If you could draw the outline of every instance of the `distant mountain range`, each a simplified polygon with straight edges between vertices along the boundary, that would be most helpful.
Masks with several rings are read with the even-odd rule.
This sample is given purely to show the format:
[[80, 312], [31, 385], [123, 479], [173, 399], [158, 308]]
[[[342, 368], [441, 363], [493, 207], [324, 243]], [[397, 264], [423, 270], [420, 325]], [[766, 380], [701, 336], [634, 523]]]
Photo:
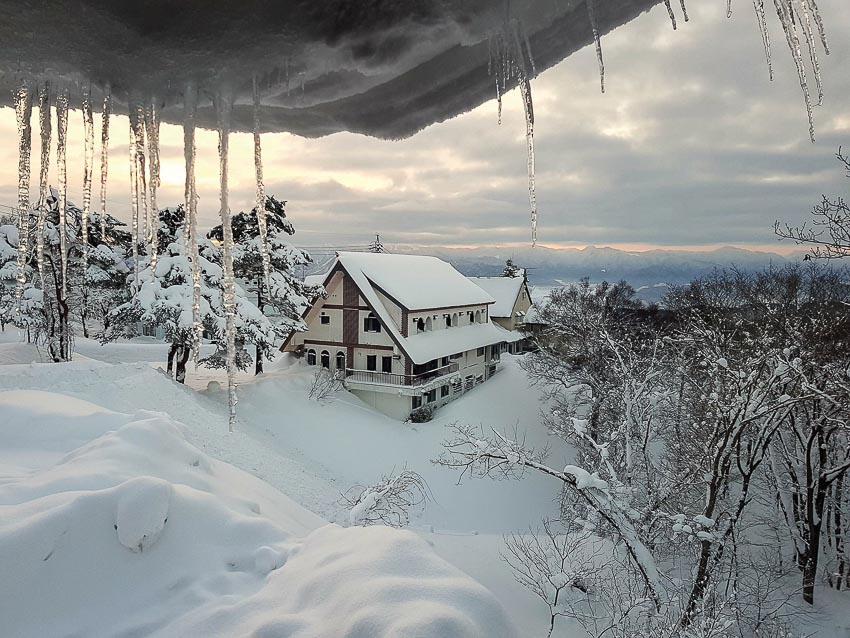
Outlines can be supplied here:
[[495, 276], [500, 274], [507, 258], [511, 258], [517, 265], [528, 269], [529, 281], [534, 286], [545, 287], [563, 285], [588, 277], [592, 282], [625, 280], [638, 290], [638, 296], [646, 301], [658, 301], [671, 285], [685, 284], [716, 269], [727, 269], [734, 266], [743, 270], [757, 270], [773, 265], [778, 266], [802, 260], [805, 250], [786, 256], [775, 253], [749, 250], [733, 247], [724, 247], [708, 251], [666, 250], [660, 249], [638, 252], [605, 247], [596, 247], [555, 249], [542, 247], [529, 248], [426, 248], [407, 246], [390, 247], [391, 252], [435, 255], [449, 262], [466, 276]]

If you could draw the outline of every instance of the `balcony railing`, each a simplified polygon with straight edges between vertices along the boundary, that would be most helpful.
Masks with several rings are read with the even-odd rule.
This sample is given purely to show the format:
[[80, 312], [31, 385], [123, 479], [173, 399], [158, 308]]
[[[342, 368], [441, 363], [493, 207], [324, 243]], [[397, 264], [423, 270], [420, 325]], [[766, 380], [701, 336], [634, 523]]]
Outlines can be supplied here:
[[370, 383], [386, 385], [411, 386], [419, 386], [424, 385], [437, 378], [457, 372], [459, 369], [457, 362], [415, 375], [410, 375], [351, 369], [346, 369], [346, 379], [356, 382]]

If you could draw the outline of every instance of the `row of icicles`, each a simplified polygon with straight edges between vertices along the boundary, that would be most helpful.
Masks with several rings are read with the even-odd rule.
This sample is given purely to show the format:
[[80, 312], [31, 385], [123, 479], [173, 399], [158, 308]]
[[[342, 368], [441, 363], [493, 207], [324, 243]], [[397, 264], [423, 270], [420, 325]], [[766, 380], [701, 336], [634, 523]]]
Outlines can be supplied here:
[[[44, 235], [47, 218], [48, 177], [52, 131], [51, 106], [56, 113], [59, 235], [61, 259], [61, 295], [63, 302], [67, 297], [68, 243], [67, 226], [67, 138], [70, 95], [66, 87], [53, 94], [49, 82], [37, 88], [24, 81], [13, 97], [19, 134], [18, 215], [19, 245], [17, 260], [17, 297], [20, 304], [26, 283], [26, 263], [29, 249], [30, 221], [30, 186], [33, 103], [38, 100], [41, 149], [37, 226], [35, 230], [37, 262], [40, 284], [44, 290]], [[160, 185], [159, 119], [156, 98], [151, 96], [146, 99], [131, 95], [128, 101], [132, 255], [134, 263], [135, 291], [139, 291], [140, 246], [146, 246], [151, 272], [155, 272], [157, 263], [158, 223], [157, 190]], [[218, 120], [220, 170], [220, 212], [224, 235], [222, 248], [224, 267], [223, 289], [228, 387], [229, 429], [233, 429], [236, 418], [236, 354], [235, 321], [236, 307], [228, 185], [228, 151], [233, 95], [223, 89], [213, 98]], [[195, 175], [195, 117], [198, 100], [198, 88], [189, 82], [184, 93], [184, 101], [185, 216], [183, 242], [192, 265], [193, 358], [197, 366], [203, 331], [201, 312], [201, 272], [197, 234], [197, 195]], [[95, 149], [95, 131], [91, 90], [86, 86], [82, 91], [83, 128], [85, 137], [81, 220], [83, 273], [88, 269], [88, 243]], [[269, 267], [259, 112], [260, 102], [256, 78], [253, 87], [254, 123], [254, 153], [256, 184], [256, 209], [264, 275], [268, 281]], [[112, 95], [107, 85], [101, 107], [100, 194], [100, 240], [106, 242], [107, 189]]]
[[[531, 233], [532, 247], [537, 243], [537, 213], [535, 179], [534, 134], [534, 114], [530, 81], [537, 74], [529, 40], [519, 20], [507, 18], [501, 31], [489, 38], [488, 74], [494, 77], [499, 125], [502, 117], [502, 96], [514, 78], [520, 90], [526, 125], [528, 188], [531, 217]], [[811, 142], [815, 141], [813, 106], [798, 28], [802, 31], [815, 80], [818, 106], [822, 105], [823, 91], [817, 48], [818, 38], [826, 55], [830, 54], [822, 18], [815, 0], [772, 0], [794, 61], [806, 107]], [[763, 45], [770, 81], [774, 79], [770, 41], [764, 5], [765, 0], [752, 0]], [[586, 4], [598, 63], [601, 93], [605, 93], [605, 72], [600, 36], [595, 13], [595, 0], [586, 0]], [[670, 0], [663, 0], [674, 30], [677, 30], [677, 19]], [[689, 21], [685, 0], [679, 0], [684, 21]], [[726, 11], [727, 19], [732, 17], [732, 0], [727, 0]]]

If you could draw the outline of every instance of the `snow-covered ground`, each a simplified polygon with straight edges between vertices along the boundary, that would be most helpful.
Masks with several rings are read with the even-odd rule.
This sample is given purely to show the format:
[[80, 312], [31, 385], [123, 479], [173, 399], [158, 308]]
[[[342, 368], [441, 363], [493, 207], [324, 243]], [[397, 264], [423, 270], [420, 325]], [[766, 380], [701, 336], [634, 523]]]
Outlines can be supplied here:
[[[138, 340], [105, 346], [81, 338], [72, 364], [40, 364], [37, 351], [8, 330], [0, 338], [0, 504], [0, 565], [9, 557], [28, 576], [0, 593], [0, 607], [10, 604], [20, 635], [52, 635], [73, 629], [84, 635], [145, 634], [159, 631], [164, 635], [205, 635], [213, 627], [224, 636], [263, 629], [274, 635], [490, 635], [510, 635], [510, 625], [488, 592], [455, 569], [462, 570], [488, 588], [525, 636], [544, 633], [545, 619], [537, 599], [516, 584], [500, 556], [505, 532], [524, 530], [556, 512], [557, 486], [536, 475], [519, 482], [474, 480], [457, 485], [458, 474], [433, 464], [454, 421], [525, 432], [534, 445], [552, 445], [553, 464], [569, 462], [570, 451], [549, 438], [539, 420], [540, 398], [513, 357], [506, 357], [497, 376], [439, 412], [428, 424], [403, 424], [378, 414], [344, 391], [319, 404], [307, 397], [313, 371], [286, 358], [272, 363], [266, 376], [241, 376], [238, 431], [228, 435], [224, 393], [212, 383], [224, 380], [221, 373], [204, 369], [189, 372], [188, 387], [178, 386], [159, 371], [167, 350], [161, 342]], [[352, 485], [374, 483], [385, 473], [406, 467], [427, 479], [434, 499], [413, 518], [410, 532], [323, 526], [326, 521], [347, 524], [348, 514], [339, 503], [340, 493]], [[113, 529], [122, 504], [137, 498], [145, 511], [160, 512], [165, 500], [169, 519], [149, 554], [122, 547], [121, 528]], [[158, 521], [131, 520], [128, 546]], [[98, 583], [64, 595], [64, 586], [81, 579]], [[401, 616], [420, 630], [379, 624]], [[315, 624], [326, 618], [351, 619], [349, 625]], [[38, 615], [34, 608], [47, 606], [56, 612]]]

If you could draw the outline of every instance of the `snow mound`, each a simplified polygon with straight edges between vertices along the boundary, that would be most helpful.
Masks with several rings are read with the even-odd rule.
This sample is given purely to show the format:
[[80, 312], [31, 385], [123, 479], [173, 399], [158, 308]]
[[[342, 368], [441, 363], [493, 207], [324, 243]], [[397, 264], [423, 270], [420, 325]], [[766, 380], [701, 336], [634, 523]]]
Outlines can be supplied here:
[[[326, 523], [255, 477], [210, 457], [186, 441], [184, 427], [161, 413], [118, 414], [60, 394], [21, 392], [0, 393], [0, 478], [0, 615], [3, 619], [3, 634], [20, 638], [62, 636], [277, 636], [293, 638], [322, 637], [515, 637], [510, 622], [489, 591], [435, 555], [431, 547], [414, 534], [386, 528], [342, 528]], [[91, 439], [50, 464], [23, 472], [9, 472], [5, 464], [7, 439], [13, 449], [40, 446], [52, 426], [54, 450], [62, 450], [86, 433]], [[28, 440], [26, 422], [39, 423]], [[15, 419], [5, 420], [6, 409], [14, 411]], [[70, 428], [63, 412], [73, 415]]]
[[118, 500], [115, 527], [121, 544], [135, 552], [143, 552], [158, 540], [167, 522], [172, 492], [172, 486], [168, 482], [151, 477], [140, 477], [122, 484], [122, 493]]

